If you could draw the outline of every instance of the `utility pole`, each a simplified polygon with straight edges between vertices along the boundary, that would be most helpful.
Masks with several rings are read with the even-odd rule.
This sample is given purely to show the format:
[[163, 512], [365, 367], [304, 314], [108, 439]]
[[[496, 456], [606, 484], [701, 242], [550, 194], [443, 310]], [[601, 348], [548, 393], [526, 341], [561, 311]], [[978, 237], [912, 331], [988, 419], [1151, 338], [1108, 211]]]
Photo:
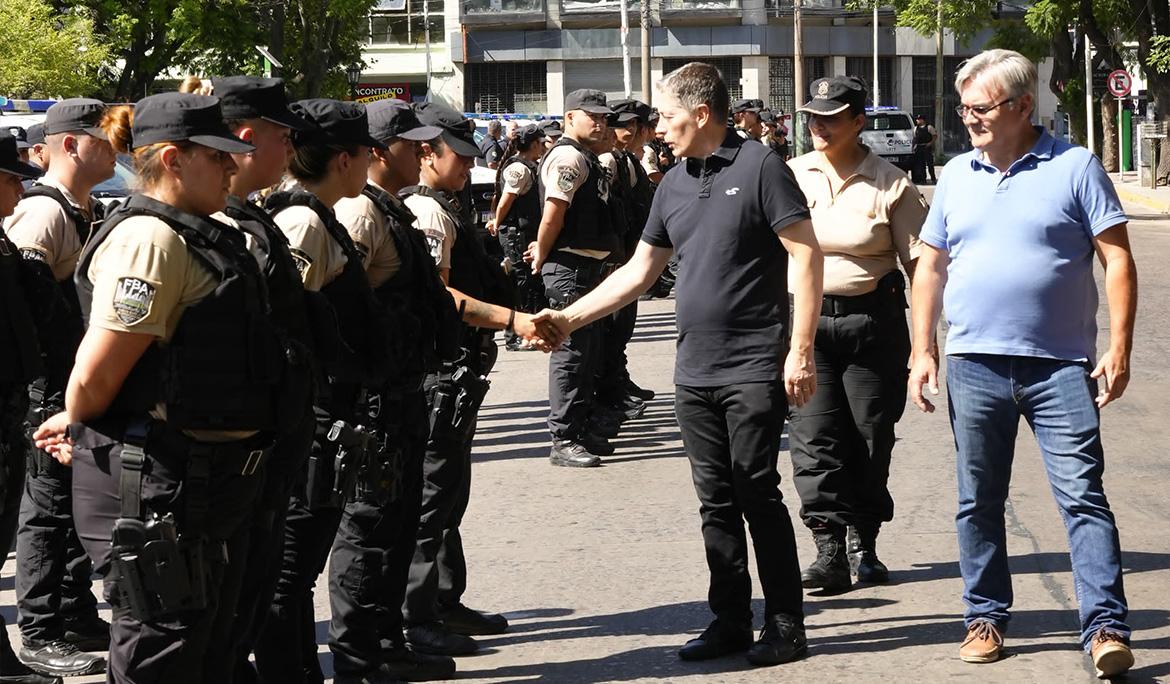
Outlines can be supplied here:
[[1086, 137], [1088, 150], [1095, 154], [1095, 137], [1093, 95], [1093, 71], [1092, 48], [1091, 41], [1086, 31], [1084, 37], [1085, 67], [1085, 95], [1086, 117]]
[[650, 0], [640, 0], [641, 48], [641, 60], [640, 64], [642, 88], [642, 100], [647, 104], [651, 103], [652, 87], [650, 83], [650, 64], [651, 60], [650, 31], [651, 16], [650, 11]]
[[432, 67], [430, 45], [429, 0], [422, 0], [423, 4], [424, 38], [425, 42], [426, 88], [427, 91], [425, 97], [428, 102], [433, 100], [431, 93]]
[[632, 97], [631, 77], [631, 68], [628, 42], [629, 30], [628, 4], [627, 0], [621, 0], [620, 5], [621, 18], [620, 19], [620, 35], [622, 58], [624, 93], [626, 100]]
[[879, 95], [879, 49], [878, 45], [879, 37], [879, 27], [878, 4], [875, 0], [873, 8], [873, 79], [872, 83], [873, 91], [873, 106], [876, 108], [880, 106]]
[[[943, 30], [943, 9], [942, 0], [938, 0], [938, 23], [936, 35], [936, 63], [935, 67], [936, 91], [934, 125], [939, 135], [939, 140], [942, 141], [943, 123], [944, 63]], [[941, 148], [941, 144], [933, 148], [936, 156]]]
[[803, 106], [805, 100], [804, 79], [802, 20], [802, 0], [793, 0], [794, 46], [794, 63], [793, 67], [794, 83], [794, 96], [793, 129], [791, 133], [795, 150], [797, 156], [804, 152], [803, 138], [804, 139], [801, 123], [801, 115], [797, 110]]

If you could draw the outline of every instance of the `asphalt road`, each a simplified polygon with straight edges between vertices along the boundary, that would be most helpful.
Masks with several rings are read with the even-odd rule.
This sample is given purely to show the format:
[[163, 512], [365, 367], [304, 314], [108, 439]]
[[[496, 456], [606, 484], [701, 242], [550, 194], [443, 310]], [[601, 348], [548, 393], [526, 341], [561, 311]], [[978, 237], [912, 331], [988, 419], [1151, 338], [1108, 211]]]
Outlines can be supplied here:
[[[578, 471], [548, 465], [546, 358], [537, 353], [502, 352], [482, 416], [475, 447], [472, 501], [462, 529], [470, 569], [469, 606], [506, 613], [513, 625], [506, 635], [482, 638], [482, 654], [459, 659], [460, 680], [478, 683], [591, 684], [605, 682], [650, 682], [698, 684], [773, 682], [1094, 682], [1091, 663], [1079, 650], [1075, 594], [1065, 536], [1032, 436], [1024, 424], [1018, 443], [1007, 518], [1015, 604], [1005, 659], [992, 665], [969, 665], [957, 660], [957, 646], [964, 635], [954, 522], [956, 499], [953, 446], [944, 411], [928, 416], [909, 405], [899, 430], [891, 483], [898, 513], [879, 538], [879, 553], [893, 573], [889, 585], [860, 587], [839, 596], [806, 595], [810, 658], [777, 668], [754, 669], [736, 657], [698, 664], [678, 661], [676, 648], [707, 626], [706, 571], [700, 535], [698, 509], [672, 408], [673, 300], [643, 303], [630, 354], [635, 380], [659, 393], [644, 418], [630, 424], [601, 468]], [[1166, 216], [1128, 204], [1141, 291], [1130, 387], [1123, 398], [1102, 412], [1107, 458], [1106, 487], [1120, 526], [1137, 664], [1127, 682], [1170, 682], [1170, 470], [1166, 455], [1170, 437], [1170, 285], [1164, 264], [1170, 263], [1170, 221]], [[11, 557], [0, 583], [0, 607], [15, 642]], [[794, 516], [798, 505], [782, 453], [783, 492]], [[802, 564], [816, 556], [810, 535], [797, 528]], [[328, 610], [321, 583], [318, 593], [318, 633], [323, 640]], [[1102, 306], [1100, 335], [1107, 341], [1108, 317]], [[330, 672], [331, 658], [322, 646], [322, 664]], [[102, 681], [101, 677], [71, 679], [77, 683]], [[762, 605], [757, 592], [757, 629]]]

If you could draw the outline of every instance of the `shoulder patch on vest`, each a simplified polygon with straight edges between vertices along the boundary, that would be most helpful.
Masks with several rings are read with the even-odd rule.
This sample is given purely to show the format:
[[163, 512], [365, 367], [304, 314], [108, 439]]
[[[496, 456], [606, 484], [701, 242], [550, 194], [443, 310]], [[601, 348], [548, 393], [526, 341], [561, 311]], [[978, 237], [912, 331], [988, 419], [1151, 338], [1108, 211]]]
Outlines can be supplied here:
[[524, 175], [525, 169], [521, 164], [511, 164], [505, 171], [505, 177], [514, 184], [518, 184], [522, 179]]
[[299, 275], [303, 281], [306, 273], [313, 261], [311, 256], [305, 252], [299, 249], [290, 247], [290, 252]]
[[369, 256], [370, 252], [370, 248], [365, 244], [359, 241], [355, 240], [353, 243], [356, 251], [364, 262]]
[[32, 248], [20, 248], [20, 254], [23, 259], [31, 261], [38, 261], [44, 263], [48, 262], [47, 254], [44, 251]]
[[158, 285], [138, 278], [124, 277], [117, 281], [112, 306], [119, 320], [126, 325], [133, 325], [145, 319], [150, 313]]

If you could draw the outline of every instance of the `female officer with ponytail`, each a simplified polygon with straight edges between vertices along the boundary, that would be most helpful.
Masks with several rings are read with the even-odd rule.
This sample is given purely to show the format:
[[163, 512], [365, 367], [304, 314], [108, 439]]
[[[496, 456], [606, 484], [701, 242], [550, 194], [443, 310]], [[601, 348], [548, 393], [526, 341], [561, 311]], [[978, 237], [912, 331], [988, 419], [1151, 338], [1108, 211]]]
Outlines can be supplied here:
[[48, 419], [36, 432], [37, 446], [73, 464], [76, 529], [98, 572], [106, 575], [106, 597], [114, 611], [108, 672], [111, 683], [205, 682], [205, 660], [220, 657], [206, 648], [230, 565], [224, 545], [248, 519], [261, 483], [256, 474], [288, 412], [282, 401], [297, 400], [290, 381], [287, 347], [268, 317], [269, 305], [263, 279], [238, 230], [211, 217], [224, 209], [230, 181], [237, 168], [230, 154], [252, 149], [228, 131], [216, 97], [168, 92], [142, 99], [135, 108], [110, 109], [101, 124], [115, 150], [133, 154], [142, 189], [108, 217], [81, 252], [76, 279], [87, 326], [66, 391], [65, 411]]

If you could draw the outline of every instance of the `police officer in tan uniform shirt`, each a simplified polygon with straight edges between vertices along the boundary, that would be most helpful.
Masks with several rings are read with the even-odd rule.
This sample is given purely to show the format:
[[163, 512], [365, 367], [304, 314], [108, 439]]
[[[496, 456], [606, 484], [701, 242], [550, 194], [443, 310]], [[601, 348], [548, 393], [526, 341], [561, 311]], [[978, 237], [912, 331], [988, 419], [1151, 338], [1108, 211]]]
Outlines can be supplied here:
[[[28, 406], [27, 383], [43, 371], [34, 313], [36, 306], [23, 285], [23, 264], [19, 251], [0, 228], [0, 364], [0, 494], [0, 547], [11, 549], [16, 535], [28, 446], [23, 424]], [[23, 181], [40, 177], [41, 169], [20, 161], [15, 138], [7, 131], [0, 129], [0, 218], [11, 215], [24, 190]], [[7, 684], [61, 684], [61, 677], [37, 674], [19, 661], [10, 644], [7, 630], [0, 617], [0, 682]]]
[[905, 281], [898, 267], [899, 261], [911, 278], [922, 245], [917, 236], [928, 211], [925, 202], [906, 175], [859, 143], [858, 134], [864, 126], [865, 85], [854, 77], [831, 77], [813, 82], [806, 107], [815, 150], [788, 162], [808, 200], [817, 239], [824, 252], [824, 300], [814, 346], [819, 391], [804, 406], [793, 410], [789, 429], [795, 485], [802, 499], [801, 518], [814, 534], [819, 556], [801, 575], [805, 588], [848, 589], [851, 571], [863, 582], [886, 582], [889, 573], [877, 556], [875, 542], [881, 524], [892, 519], [895, 507], [887, 486], [896, 425], [904, 410], [910, 345], [906, 319]]
[[286, 414], [282, 401], [294, 391], [286, 361], [288, 349], [267, 315], [268, 305], [259, 268], [237, 232], [209, 217], [224, 208], [230, 179], [237, 169], [230, 154], [252, 148], [228, 132], [217, 98], [168, 92], [142, 99], [134, 108], [112, 108], [101, 124], [115, 150], [132, 153], [144, 188], [105, 220], [83, 250], [77, 269], [78, 293], [89, 327], [81, 343], [66, 392], [65, 411], [48, 419], [35, 434], [36, 444], [74, 466], [74, 504], [78, 534], [99, 573], [106, 575], [106, 598], [114, 610], [108, 678], [120, 684], [159, 682], [202, 683], [207, 660], [222, 656], [206, 650], [222, 589], [239, 567], [224, 552], [226, 541], [247, 521], [261, 483], [256, 475]]
[[[98, 100], [70, 99], [52, 105], [46, 115], [43, 143], [57, 163], [28, 190], [5, 229], [48, 291], [55, 291], [57, 306], [38, 314], [45, 316], [42, 346], [46, 355], [46, 375], [30, 385], [34, 427], [63, 408], [65, 387], [84, 327], [72, 274], [94, 221], [101, 217], [103, 206], [90, 193], [93, 186], [113, 176], [116, 155], [99, 124], [108, 107]], [[17, 602], [24, 645], [20, 654], [25, 663], [48, 673], [67, 676], [89, 674], [104, 671], [104, 658], [85, 651], [104, 651], [109, 649], [109, 625], [98, 617], [91, 586], [93, 567], [79, 541], [73, 522], [72, 471], [41, 450], [32, 450], [17, 546]]]

